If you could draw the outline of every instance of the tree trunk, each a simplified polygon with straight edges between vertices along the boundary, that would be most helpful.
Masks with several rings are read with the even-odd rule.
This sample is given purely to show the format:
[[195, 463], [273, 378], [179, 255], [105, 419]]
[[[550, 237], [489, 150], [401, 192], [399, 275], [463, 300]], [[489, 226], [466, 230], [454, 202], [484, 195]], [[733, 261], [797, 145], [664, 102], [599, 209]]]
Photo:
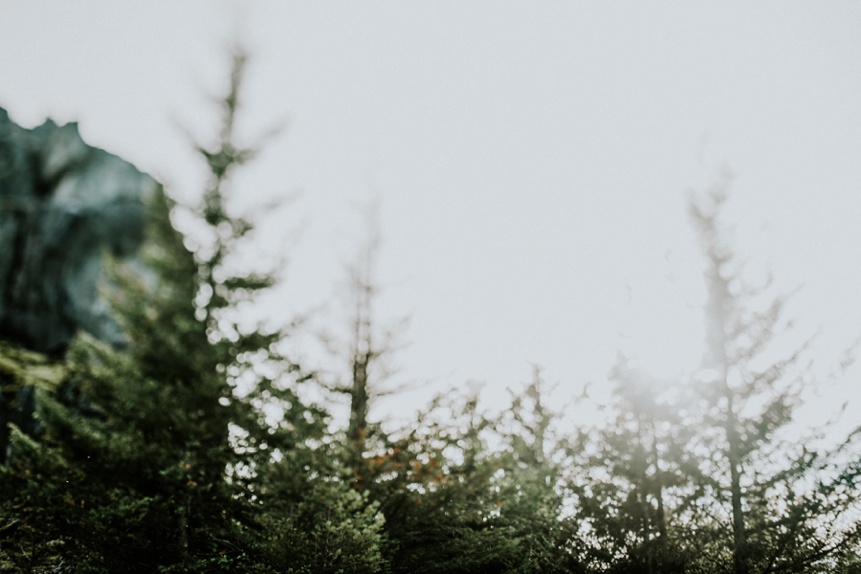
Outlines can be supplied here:
[[356, 360], [353, 365], [353, 377], [351, 393], [351, 403], [349, 431], [349, 438], [357, 447], [362, 445], [364, 441], [367, 424], [368, 396], [368, 379], [367, 375], [368, 367], [368, 362], [367, 357], [361, 357]]
[[657, 444], [657, 430], [653, 424], [652, 431], [652, 455], [654, 468], [655, 484], [655, 489], [654, 494], [657, 506], [656, 519], [659, 536], [658, 549], [658, 560], [660, 564], [665, 566], [668, 561], [668, 536], [664, 503], [663, 496], [663, 483], [659, 461], [659, 454]]
[[727, 402], [726, 423], [726, 431], [728, 452], [727, 457], [729, 463], [731, 483], [730, 483], [733, 530], [733, 550], [734, 574], [748, 574], [749, 570], [747, 551], [747, 544], [742, 503], [743, 494], [740, 482], [741, 472], [741, 464], [739, 458], [739, 439], [732, 392], [727, 385], [726, 393]]
[[189, 538], [188, 532], [189, 528], [189, 519], [191, 503], [191, 496], [187, 492], [184, 497], [183, 504], [178, 517], [178, 548], [179, 562], [184, 562], [188, 556]]

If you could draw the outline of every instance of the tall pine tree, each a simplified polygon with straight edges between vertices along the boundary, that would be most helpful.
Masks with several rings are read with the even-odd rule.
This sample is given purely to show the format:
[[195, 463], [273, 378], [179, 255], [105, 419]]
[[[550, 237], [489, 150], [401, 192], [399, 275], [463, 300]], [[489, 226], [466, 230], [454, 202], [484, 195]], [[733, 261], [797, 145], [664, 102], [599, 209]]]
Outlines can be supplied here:
[[834, 456], [850, 444], [831, 452], [816, 451], [814, 437], [790, 441], [785, 432], [794, 421], [793, 414], [800, 401], [804, 371], [799, 361], [803, 348], [778, 359], [773, 358], [774, 337], [779, 333], [784, 300], [779, 298], [759, 308], [750, 304], [759, 293], [746, 285], [735, 256], [723, 239], [719, 216], [726, 197], [726, 180], [701, 197], [692, 199], [691, 214], [700, 234], [707, 262], [708, 306], [708, 355], [699, 386], [704, 407], [703, 424], [699, 433], [701, 450], [712, 452], [710, 457], [701, 459], [701, 472], [716, 514], [715, 541], [711, 549], [712, 561], [702, 568], [739, 574], [775, 572], [806, 572], [825, 568], [833, 560], [856, 547], [860, 530], [850, 513], [859, 501], [859, 470], [856, 465], [838, 464]]
[[[197, 146], [212, 174], [200, 208], [192, 210], [201, 247], [191, 254], [169, 219], [176, 206], [161, 193], [149, 208], [147, 238], [141, 254], [146, 271], [113, 265], [113, 285], [107, 290], [129, 343], [126, 350], [118, 350], [81, 336], [70, 351], [67, 377], [59, 393], [40, 392], [39, 413], [44, 432], [39, 443], [12, 429], [13, 464], [2, 472], [3, 492], [12, 494], [4, 504], [5, 534], [17, 542], [2, 545], [12, 561], [29, 566], [70, 564], [79, 572], [199, 572], [252, 570], [254, 549], [266, 539], [256, 531], [260, 512], [259, 477], [277, 448], [285, 452], [318, 437], [324, 427], [322, 411], [306, 408], [293, 390], [280, 383], [277, 373], [296, 370], [274, 351], [282, 333], [243, 326], [235, 307], [274, 283], [272, 273], [247, 273], [236, 268], [235, 254], [254, 227], [247, 220], [232, 216], [225, 207], [229, 175], [253, 156], [256, 150], [236, 145], [234, 133], [245, 55], [239, 50], [233, 56], [229, 92], [220, 102], [223, 123], [213, 146]], [[282, 404], [283, 417], [275, 427], [267, 424], [262, 402]], [[274, 367], [276, 375], [264, 374], [259, 365]], [[237, 388], [241, 379], [252, 389]]]

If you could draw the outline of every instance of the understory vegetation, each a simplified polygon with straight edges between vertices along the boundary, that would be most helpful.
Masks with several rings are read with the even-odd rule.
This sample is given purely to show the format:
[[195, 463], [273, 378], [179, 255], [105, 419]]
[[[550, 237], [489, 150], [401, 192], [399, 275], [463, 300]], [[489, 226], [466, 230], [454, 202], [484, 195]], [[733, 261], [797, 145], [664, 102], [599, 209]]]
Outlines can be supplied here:
[[[612, 371], [613, 398], [603, 427], [578, 426], [552, 405], [539, 368], [502, 413], [483, 412], [474, 391], [442, 392], [409, 424], [393, 431], [368, 416], [382, 382], [378, 363], [390, 349], [373, 328], [374, 283], [364, 261], [353, 274], [354, 314], [343, 352], [351, 366], [347, 381], [324, 382], [316, 365], [301, 364], [284, 351], [290, 331], [244, 324], [239, 308], [276, 283], [274, 273], [249, 273], [237, 263], [253, 236], [253, 224], [227, 210], [231, 175], [256, 154], [237, 145], [233, 134], [245, 57], [235, 56], [229, 92], [221, 102], [222, 123], [215, 141], [197, 146], [211, 176], [199, 206], [182, 208], [161, 192], [149, 209], [148, 238], [141, 255], [153, 277], [107, 260], [111, 288], [104, 290], [129, 342], [122, 350], [80, 334], [61, 361], [0, 343], [0, 379], [4, 401], [20, 401], [28, 388], [38, 411], [35, 426], [8, 425], [8, 447], [0, 473], [0, 572], [151, 573], [233, 572], [314, 574], [429, 573], [722, 573], [859, 572], [861, 459], [854, 433], [825, 448], [816, 428], [803, 440], [789, 434], [805, 383], [805, 349], [775, 359], [773, 343], [785, 323], [780, 296], [768, 301], [745, 282], [741, 266], [720, 233], [725, 184], [692, 199], [690, 216], [701, 237], [709, 290], [708, 355], [694, 379], [658, 384], [620, 360]], [[340, 425], [323, 402], [309, 397], [347, 395], [351, 418]], [[171, 213], [180, 209], [193, 216], [196, 250], [172, 224]]]

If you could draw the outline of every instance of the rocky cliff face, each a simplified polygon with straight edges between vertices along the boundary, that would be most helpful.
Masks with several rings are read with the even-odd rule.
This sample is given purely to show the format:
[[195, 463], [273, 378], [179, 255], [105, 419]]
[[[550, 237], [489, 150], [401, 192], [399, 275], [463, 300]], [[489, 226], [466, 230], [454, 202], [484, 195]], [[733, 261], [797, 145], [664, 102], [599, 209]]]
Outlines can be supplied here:
[[0, 108], [0, 338], [49, 354], [61, 355], [78, 329], [84, 329], [98, 338], [116, 345], [122, 344], [122, 333], [98, 294], [103, 250], [109, 250], [121, 257], [134, 257], [143, 237], [145, 207], [156, 188], [156, 182], [122, 159], [85, 143], [74, 123], [59, 126], [50, 120], [30, 131], [11, 121], [6, 111]]
[[50, 120], [30, 131], [13, 123], [4, 109], [0, 108], [0, 464], [10, 462], [8, 423], [34, 436], [40, 431], [36, 417], [36, 388], [51, 391], [63, 377], [63, 370], [37, 353], [29, 353], [21, 347], [61, 357], [79, 328], [110, 344], [123, 345], [122, 332], [98, 293], [102, 275], [102, 254], [106, 249], [132, 263], [143, 238], [145, 209], [156, 190], [156, 182], [122, 159], [85, 143], [74, 123], [59, 126]]

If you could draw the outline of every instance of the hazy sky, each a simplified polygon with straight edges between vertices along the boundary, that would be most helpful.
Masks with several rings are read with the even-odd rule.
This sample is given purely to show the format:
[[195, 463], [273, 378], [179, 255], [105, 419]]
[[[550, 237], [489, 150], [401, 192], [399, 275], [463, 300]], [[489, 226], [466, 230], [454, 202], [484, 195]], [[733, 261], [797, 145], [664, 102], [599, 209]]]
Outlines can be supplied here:
[[424, 381], [422, 392], [398, 397], [400, 410], [420, 407], [428, 390], [471, 380], [485, 381], [490, 404], [530, 376], [530, 363], [540, 364], [564, 401], [589, 381], [601, 382], [621, 351], [662, 377], [696, 368], [702, 348], [703, 263], [686, 212], [687, 193], [713, 183], [724, 166], [735, 172], [726, 219], [735, 226], [733, 242], [756, 279], [771, 270], [777, 293], [801, 288], [788, 307], [799, 338], [819, 332], [812, 349], [823, 398], [853, 398], [861, 408], [857, 369], [837, 383], [824, 378], [861, 331], [861, 8], [858, 2], [501, 2], [260, 2], [22, 1], [0, 0], [0, 102], [17, 122], [33, 127], [49, 116], [60, 122], [78, 120], [87, 142], [123, 156], [166, 182], [178, 197], [194, 198], [203, 178], [179, 124], [205, 136], [216, 122], [206, 96], [223, 91], [229, 42], [239, 33], [251, 51], [243, 132], [250, 139], [282, 119], [288, 126], [237, 183], [242, 206], [298, 193], [298, 199], [271, 215], [260, 250], [282, 252], [289, 230], [303, 230], [288, 252], [287, 280], [268, 314], [285, 316], [334, 298], [362, 232], [359, 204], [375, 193], [382, 197], [381, 320], [411, 313], [410, 344], [398, 357], [403, 379]]

